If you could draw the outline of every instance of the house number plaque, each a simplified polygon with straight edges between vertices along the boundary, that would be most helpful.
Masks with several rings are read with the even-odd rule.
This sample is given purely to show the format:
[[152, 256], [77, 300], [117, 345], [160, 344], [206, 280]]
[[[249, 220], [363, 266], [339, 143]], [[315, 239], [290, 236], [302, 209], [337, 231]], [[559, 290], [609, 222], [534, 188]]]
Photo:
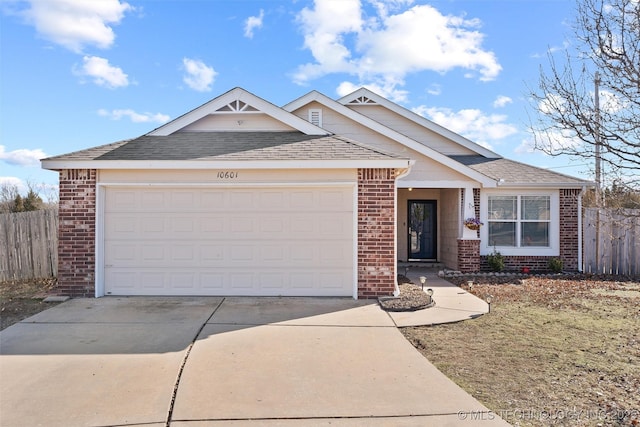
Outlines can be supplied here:
[[220, 179], [234, 179], [238, 178], [238, 174], [239, 175], [237, 171], [219, 171], [217, 174], [217, 178]]

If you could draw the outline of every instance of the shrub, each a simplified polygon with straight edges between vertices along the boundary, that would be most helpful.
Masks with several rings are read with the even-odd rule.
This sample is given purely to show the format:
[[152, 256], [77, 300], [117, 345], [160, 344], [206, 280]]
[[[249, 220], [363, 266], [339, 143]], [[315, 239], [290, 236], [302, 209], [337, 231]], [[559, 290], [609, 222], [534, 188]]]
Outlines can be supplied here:
[[504, 258], [500, 252], [498, 252], [494, 249], [493, 253], [487, 256], [487, 261], [489, 266], [492, 271], [499, 272], [504, 270], [505, 266]]
[[548, 268], [555, 273], [560, 273], [563, 269], [563, 263], [561, 259], [557, 258], [551, 258], [548, 263]]

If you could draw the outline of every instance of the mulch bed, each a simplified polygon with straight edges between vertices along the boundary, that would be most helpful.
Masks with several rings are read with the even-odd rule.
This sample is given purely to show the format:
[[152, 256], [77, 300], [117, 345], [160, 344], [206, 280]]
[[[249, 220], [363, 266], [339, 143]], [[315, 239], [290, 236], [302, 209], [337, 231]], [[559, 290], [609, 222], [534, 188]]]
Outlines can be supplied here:
[[398, 297], [387, 297], [379, 298], [379, 305], [386, 311], [398, 312], [411, 311], [415, 311], [425, 309], [431, 307], [436, 304], [431, 297], [424, 292], [421, 287], [414, 284], [404, 277], [400, 275], [398, 282], [400, 293]]

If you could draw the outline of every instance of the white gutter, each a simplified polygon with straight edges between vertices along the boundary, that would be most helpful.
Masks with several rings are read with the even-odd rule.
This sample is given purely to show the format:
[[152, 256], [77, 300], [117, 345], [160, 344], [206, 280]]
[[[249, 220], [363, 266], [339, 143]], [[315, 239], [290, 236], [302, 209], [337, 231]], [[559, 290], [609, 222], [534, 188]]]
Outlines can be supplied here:
[[416, 161], [411, 161], [410, 166], [397, 176], [395, 181], [394, 196], [394, 216], [396, 223], [394, 226], [394, 256], [396, 260], [394, 264], [394, 276], [396, 279], [394, 283], [394, 295], [395, 297], [399, 296], [400, 292], [397, 279], [398, 275], [397, 266], [398, 252], [398, 228], [397, 224], [398, 220], [397, 216], [398, 214], [398, 180], [406, 176], [411, 172], [411, 167]]

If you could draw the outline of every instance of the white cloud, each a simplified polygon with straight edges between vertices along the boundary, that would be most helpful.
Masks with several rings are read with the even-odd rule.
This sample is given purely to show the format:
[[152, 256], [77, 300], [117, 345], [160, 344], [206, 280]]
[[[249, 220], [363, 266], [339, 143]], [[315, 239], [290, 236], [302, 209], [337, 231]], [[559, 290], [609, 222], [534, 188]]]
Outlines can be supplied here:
[[47, 157], [47, 155], [42, 149], [20, 149], [7, 152], [4, 145], [0, 145], [0, 160], [1, 160], [8, 164], [16, 166], [40, 166], [40, 159]]
[[479, 32], [480, 20], [455, 16], [445, 16], [430, 5], [417, 5], [396, 14], [391, 14], [390, 9], [396, 9], [409, 3], [405, 1], [385, 2], [376, 2], [372, 17], [365, 20], [362, 3], [358, 0], [316, 0], [314, 9], [304, 8], [297, 18], [304, 35], [304, 45], [313, 55], [315, 62], [301, 65], [293, 76], [296, 82], [302, 84], [326, 74], [340, 72], [356, 75], [363, 81], [389, 81], [403, 86], [406, 74], [428, 70], [443, 73], [459, 68], [467, 70], [467, 74], [484, 81], [494, 79], [502, 69], [493, 52], [482, 49], [484, 35]]
[[93, 46], [105, 49], [112, 46], [115, 36], [112, 26], [118, 24], [123, 18], [126, 12], [133, 10], [132, 6], [125, 2], [118, 0], [29, 0], [30, 8], [21, 12], [42, 37], [77, 53], [81, 53], [85, 46]]
[[74, 66], [74, 73], [77, 75], [91, 77], [95, 84], [109, 88], [125, 87], [129, 85], [128, 75], [123, 72], [121, 68], [112, 66], [107, 59], [94, 56], [83, 56], [83, 65], [79, 68]]
[[212, 67], [208, 66], [203, 62], [199, 60], [184, 58], [183, 61], [183, 66], [186, 73], [183, 77], [183, 81], [191, 88], [197, 91], [204, 92], [210, 91], [216, 75], [218, 74]]
[[253, 38], [254, 32], [255, 29], [259, 29], [263, 27], [264, 10], [261, 9], [258, 16], [251, 16], [246, 19], [245, 23], [244, 36], [248, 38]]
[[518, 131], [517, 127], [505, 122], [508, 116], [494, 114], [488, 115], [477, 109], [464, 109], [456, 112], [446, 108], [428, 107], [422, 106], [412, 110], [415, 112], [471, 140], [488, 148], [491, 148], [492, 143], [517, 133]]
[[535, 138], [528, 138], [522, 141], [520, 145], [514, 149], [514, 152], [518, 154], [524, 154], [536, 152], [553, 153], [561, 152], [567, 150], [571, 151], [584, 143], [581, 140], [575, 136], [575, 134], [568, 130], [553, 130], [546, 132], [541, 132], [536, 134]]
[[441, 85], [437, 84], [433, 84], [428, 88], [427, 89], [427, 93], [431, 95], [437, 96], [441, 94], [442, 93], [442, 89]]
[[406, 102], [408, 99], [408, 91], [399, 89], [397, 89], [396, 85], [388, 82], [381, 82], [381, 84], [372, 83], [370, 84], [359, 85], [349, 82], [341, 82], [337, 89], [338, 95], [342, 97], [347, 95], [362, 87], [364, 87], [381, 96], [396, 102]]
[[170, 120], [170, 116], [160, 113], [148, 113], [150, 112], [138, 113], [131, 109], [117, 109], [109, 111], [101, 108], [97, 113], [101, 116], [110, 118], [113, 120], [119, 120], [125, 117], [129, 118], [133, 123], [141, 123], [154, 122], [162, 124]]
[[493, 107], [498, 108], [504, 107], [507, 105], [512, 103], [513, 101], [510, 97], [502, 95], [500, 95], [494, 100], [493, 105]]
[[360, 0], [343, 0], [337, 1], [315, 0], [315, 9], [304, 8], [297, 17], [304, 35], [304, 47], [310, 50], [317, 63], [302, 65], [294, 77], [296, 81], [303, 83], [328, 73], [337, 72], [355, 72], [358, 64], [350, 61], [351, 53], [344, 42], [344, 36], [359, 32], [363, 24], [361, 17]]
[[18, 191], [20, 193], [25, 189], [27, 188], [26, 184], [20, 179], [16, 177], [6, 176], [0, 176], [0, 184], [3, 188], [10, 187], [15, 187]]

